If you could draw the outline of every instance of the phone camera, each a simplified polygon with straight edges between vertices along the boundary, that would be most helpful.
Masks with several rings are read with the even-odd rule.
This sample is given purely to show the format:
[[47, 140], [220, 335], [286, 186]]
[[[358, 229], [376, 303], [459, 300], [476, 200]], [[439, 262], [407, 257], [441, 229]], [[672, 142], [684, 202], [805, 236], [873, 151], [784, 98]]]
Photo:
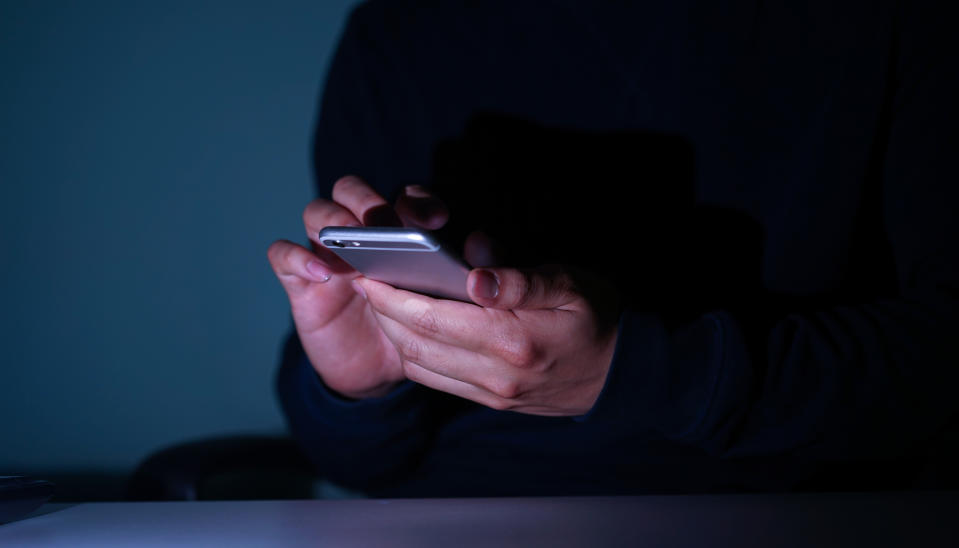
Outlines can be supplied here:
[[342, 248], [347, 246], [346, 245], [343, 241], [337, 240], [333, 240], [329, 242], [329, 243], [336, 247]]

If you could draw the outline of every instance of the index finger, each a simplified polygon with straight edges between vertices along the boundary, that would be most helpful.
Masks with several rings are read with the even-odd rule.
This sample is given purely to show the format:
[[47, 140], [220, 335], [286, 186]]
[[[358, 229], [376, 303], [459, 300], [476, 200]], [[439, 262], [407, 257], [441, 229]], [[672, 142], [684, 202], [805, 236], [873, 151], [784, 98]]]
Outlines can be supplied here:
[[384, 283], [362, 277], [353, 281], [363, 289], [370, 304], [376, 311], [422, 335], [437, 341], [474, 351], [481, 352], [509, 340], [507, 336], [512, 321], [511, 312], [483, 308], [470, 303], [432, 298], [412, 292], [396, 288]]
[[347, 176], [338, 180], [333, 186], [332, 195], [333, 200], [347, 209], [366, 226], [402, 226], [401, 221], [393, 209], [382, 196], [360, 178], [353, 176]]
[[319, 231], [328, 226], [359, 226], [359, 222], [347, 209], [336, 203], [325, 199], [318, 198], [310, 202], [306, 207], [302, 216], [306, 233], [315, 254], [337, 272], [352, 272], [353, 268], [319, 242]]

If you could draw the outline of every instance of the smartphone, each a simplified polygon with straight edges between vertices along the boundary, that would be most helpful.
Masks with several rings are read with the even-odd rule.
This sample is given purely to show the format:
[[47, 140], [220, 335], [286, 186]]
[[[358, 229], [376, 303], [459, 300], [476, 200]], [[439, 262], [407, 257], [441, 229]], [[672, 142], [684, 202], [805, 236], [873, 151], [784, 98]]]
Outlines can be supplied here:
[[438, 240], [427, 231], [413, 228], [381, 227], [349, 227], [329, 226], [319, 232], [320, 242], [365, 276], [401, 288], [431, 296], [471, 302], [466, 290], [466, 281], [470, 268], [466, 262], [442, 246]]

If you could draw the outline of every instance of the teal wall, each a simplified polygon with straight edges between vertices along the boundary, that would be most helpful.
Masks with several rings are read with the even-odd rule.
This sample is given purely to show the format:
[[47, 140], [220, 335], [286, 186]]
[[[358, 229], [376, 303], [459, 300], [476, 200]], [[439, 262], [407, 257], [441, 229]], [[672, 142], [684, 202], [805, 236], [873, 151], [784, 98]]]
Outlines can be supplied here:
[[352, 1], [222, 2], [198, 1], [113, 2], [60, 0], [0, 2], [0, 369], [0, 474], [127, 474], [146, 453], [173, 442], [215, 434], [278, 431], [284, 429], [272, 383], [281, 338], [289, 326], [288, 306], [266, 260], [266, 248], [277, 237], [303, 241], [301, 210], [313, 194], [309, 168], [310, 132], [327, 63]]

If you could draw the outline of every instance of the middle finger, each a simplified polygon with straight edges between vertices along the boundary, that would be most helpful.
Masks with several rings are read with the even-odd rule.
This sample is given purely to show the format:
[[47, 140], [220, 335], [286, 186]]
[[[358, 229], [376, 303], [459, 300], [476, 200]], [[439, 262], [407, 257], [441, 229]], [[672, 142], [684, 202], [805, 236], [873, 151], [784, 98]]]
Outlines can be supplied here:
[[366, 183], [357, 177], [347, 176], [338, 180], [334, 185], [332, 192], [333, 200], [347, 209], [366, 226], [401, 226], [402, 224], [394, 209], [387, 203], [385, 199]]
[[507, 342], [512, 324], [509, 311], [491, 310], [467, 303], [442, 299], [436, 299], [393, 287], [387, 284], [367, 278], [359, 278], [368, 300], [375, 311], [430, 339], [476, 352], [487, 354], [496, 354], [492, 349]]
[[424, 368], [440, 375], [470, 384], [488, 391], [495, 391], [497, 385], [502, 379], [511, 377], [512, 373], [498, 361], [477, 352], [450, 345], [424, 337], [398, 322], [375, 311], [378, 322], [385, 335], [390, 339], [403, 359], [417, 364]]

